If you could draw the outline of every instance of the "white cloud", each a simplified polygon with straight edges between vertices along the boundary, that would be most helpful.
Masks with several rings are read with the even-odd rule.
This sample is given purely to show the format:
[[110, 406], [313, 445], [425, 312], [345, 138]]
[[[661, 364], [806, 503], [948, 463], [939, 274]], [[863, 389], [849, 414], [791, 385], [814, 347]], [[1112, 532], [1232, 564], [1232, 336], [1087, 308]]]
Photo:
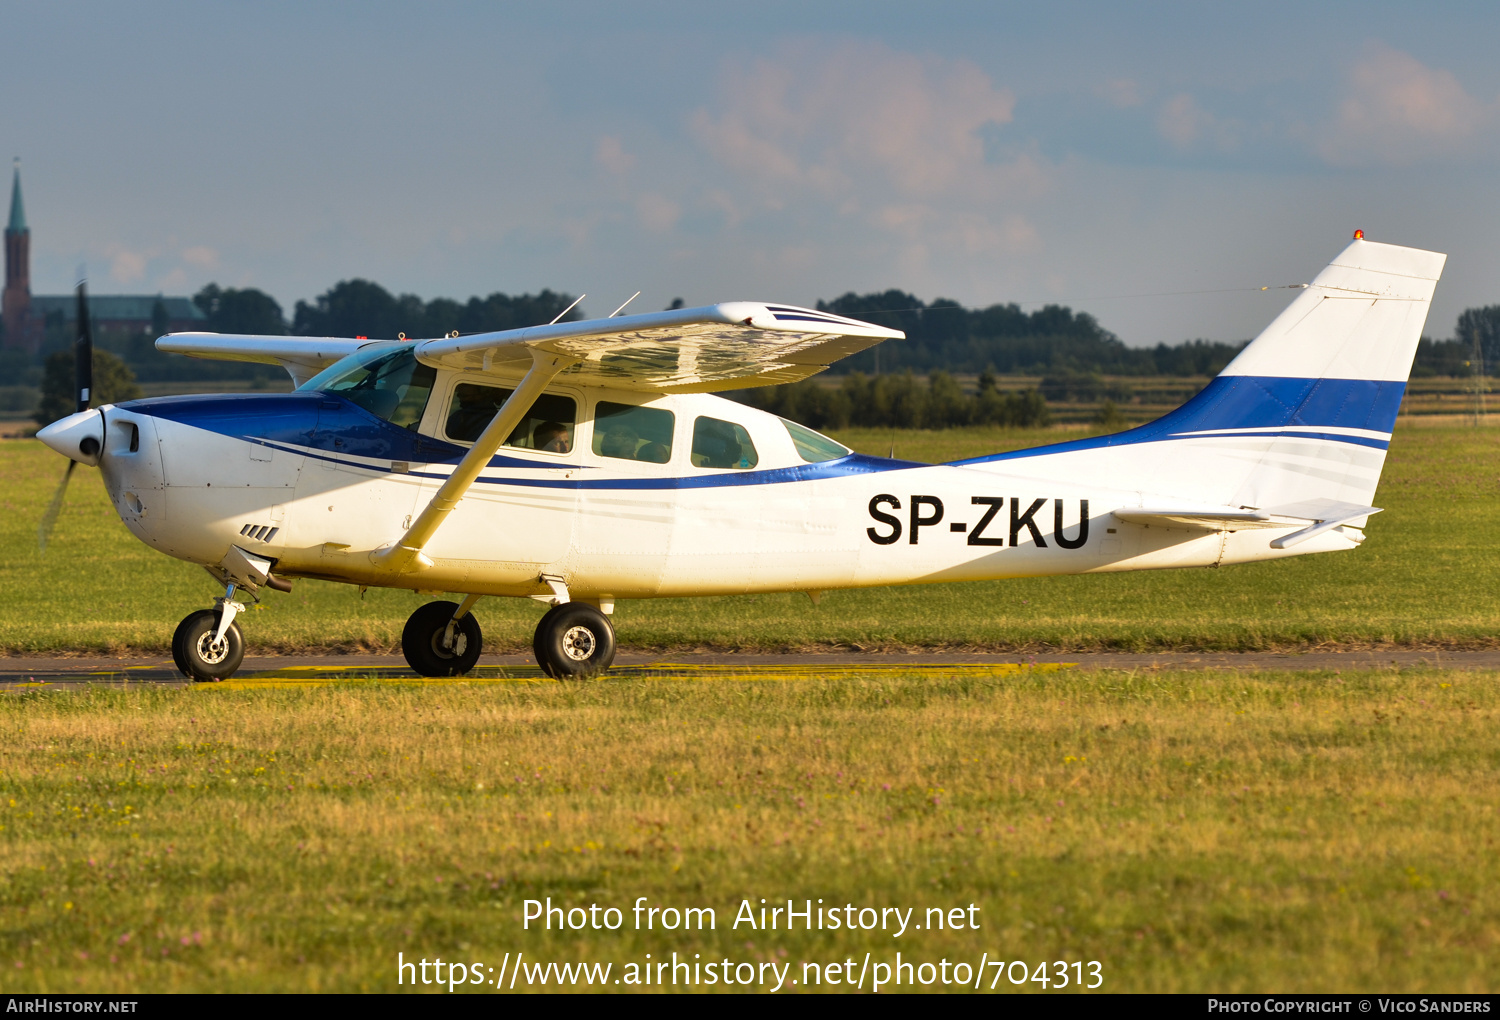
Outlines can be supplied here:
[[1117, 108], [1126, 109], [1142, 105], [1145, 101], [1140, 84], [1130, 78], [1120, 78], [1108, 81], [1096, 90], [1098, 95]]
[[1232, 152], [1238, 148], [1246, 125], [1235, 119], [1217, 117], [1205, 110], [1191, 94], [1180, 93], [1165, 102], [1159, 110], [1156, 124], [1158, 132], [1178, 150], [1186, 151], [1203, 145], [1222, 153]]
[[846, 43], [828, 48], [809, 44], [785, 48], [777, 57], [730, 65], [724, 74], [719, 101], [694, 113], [690, 129], [699, 144], [727, 173], [704, 202], [733, 213], [729, 219], [791, 213], [803, 224], [830, 216], [862, 225], [899, 248], [892, 255], [903, 264], [924, 263], [931, 251], [1012, 251], [1036, 241], [1035, 230], [1017, 232], [1006, 225], [1018, 206], [1048, 190], [1051, 170], [1032, 154], [997, 163], [986, 155], [985, 135], [1012, 122], [1017, 98], [970, 62], [898, 52], [875, 43]]
[[1158, 117], [1157, 126], [1161, 135], [1179, 149], [1185, 149], [1192, 145], [1212, 123], [1212, 118], [1200, 108], [1192, 96], [1184, 92], [1175, 96], [1164, 104]]
[[129, 250], [121, 249], [111, 254], [110, 276], [119, 283], [132, 283], [143, 279], [146, 272], [147, 258], [145, 254]]
[[172, 270], [160, 277], [156, 282], [156, 289], [163, 292], [175, 291], [185, 289], [188, 285], [188, 278], [186, 272], [180, 267]]
[[1371, 42], [1348, 74], [1343, 96], [1332, 122], [1324, 127], [1314, 145], [1324, 159], [1339, 166], [1371, 162], [1404, 165], [1470, 150], [1480, 133], [1494, 124], [1497, 106], [1483, 103], [1469, 94], [1450, 71], [1428, 67], [1409, 55], [1379, 42]]
[[626, 151], [621, 140], [614, 136], [604, 136], [599, 139], [595, 152], [595, 160], [606, 171], [617, 176], [624, 175], [635, 165], [636, 159], [633, 155]]
[[210, 270], [217, 268], [219, 261], [219, 255], [213, 248], [205, 246], [193, 246], [182, 251], [182, 258], [187, 264], [196, 268]]
[[637, 216], [644, 227], [652, 232], [661, 233], [671, 230], [681, 216], [681, 209], [678, 204], [660, 195], [649, 193], [639, 197], [636, 203]]
[[719, 114], [698, 110], [693, 125], [699, 139], [722, 163], [771, 183], [796, 184], [836, 192], [872, 175], [905, 195], [937, 195], [971, 184], [975, 176], [993, 175], [996, 169], [986, 164], [980, 129], [1012, 121], [1016, 99], [1008, 89], [996, 89], [983, 72], [965, 60], [945, 61], [896, 52], [875, 44], [846, 44], [829, 51], [796, 50], [779, 61], [761, 60], [748, 67], [734, 67], [725, 77], [726, 104]]

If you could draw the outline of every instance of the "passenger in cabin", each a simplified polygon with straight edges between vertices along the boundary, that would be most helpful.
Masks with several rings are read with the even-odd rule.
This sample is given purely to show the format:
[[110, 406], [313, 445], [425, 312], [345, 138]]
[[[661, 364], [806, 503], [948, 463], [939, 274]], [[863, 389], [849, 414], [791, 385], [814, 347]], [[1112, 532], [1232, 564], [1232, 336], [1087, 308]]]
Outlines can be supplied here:
[[670, 457], [670, 450], [666, 445], [656, 442], [650, 442], [643, 445], [637, 453], [636, 458], [640, 461], [659, 464], [666, 463]]
[[600, 443], [599, 451], [603, 456], [626, 459], [637, 459], [637, 449], [639, 445], [639, 437], [635, 430], [628, 425], [617, 421], [608, 421], [604, 423], [606, 431]]
[[569, 426], [564, 424], [552, 421], [546, 421], [537, 426], [533, 435], [535, 449], [548, 452], [561, 453], [568, 453], [571, 449], [571, 435]]
[[700, 418], [695, 430], [693, 450], [698, 466], [710, 468], [734, 468], [740, 466], [741, 448], [730, 424], [706, 418]]

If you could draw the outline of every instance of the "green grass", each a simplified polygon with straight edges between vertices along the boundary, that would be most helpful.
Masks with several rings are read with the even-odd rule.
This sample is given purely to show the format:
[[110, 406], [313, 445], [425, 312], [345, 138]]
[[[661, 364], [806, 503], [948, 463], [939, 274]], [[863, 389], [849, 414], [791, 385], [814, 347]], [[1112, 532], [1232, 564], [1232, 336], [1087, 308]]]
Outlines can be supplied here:
[[[1493, 739], [1500, 696], [1494, 673], [1244, 674], [1062, 671], [988, 679], [842, 678], [819, 681], [518, 683], [240, 690], [164, 688], [37, 692], [0, 699], [0, 968], [7, 991], [395, 990], [395, 954], [498, 965], [507, 951], [538, 961], [627, 963], [665, 954], [779, 962], [877, 960], [1100, 960], [1107, 991], [1492, 991], [1500, 980], [1500, 748]], [[908, 908], [979, 906], [979, 931], [913, 931], [899, 939], [860, 932], [754, 932], [730, 927], [742, 897]], [[715, 907], [719, 926], [709, 933], [523, 931], [523, 900], [627, 908], [641, 895], [655, 905]]]
[[[1236, 567], [830, 592], [817, 607], [795, 594], [623, 602], [615, 621], [622, 643], [634, 647], [774, 649], [836, 645], [866, 648], [953, 647], [1004, 649], [1259, 649], [1338, 644], [1493, 646], [1500, 631], [1500, 476], [1500, 429], [1401, 422], [1375, 503], [1388, 509], [1367, 527], [1368, 541], [1357, 551]], [[60, 459], [33, 440], [0, 441], [0, 649], [7, 653], [164, 652], [178, 619], [210, 603], [213, 585], [202, 571], [151, 551], [128, 534], [108, 505], [96, 472], [80, 469], [47, 555], [37, 553], [35, 526], [64, 467]], [[273, 593], [241, 623], [251, 651], [394, 649], [405, 619], [421, 600], [410, 592], [370, 591], [363, 601], [353, 587], [301, 580], [292, 595]], [[1067, 434], [973, 429], [938, 432], [850, 431], [839, 438], [863, 451], [918, 459], [938, 461], [1065, 438]], [[476, 610], [491, 650], [526, 649], [543, 606], [526, 600], [488, 599]]]

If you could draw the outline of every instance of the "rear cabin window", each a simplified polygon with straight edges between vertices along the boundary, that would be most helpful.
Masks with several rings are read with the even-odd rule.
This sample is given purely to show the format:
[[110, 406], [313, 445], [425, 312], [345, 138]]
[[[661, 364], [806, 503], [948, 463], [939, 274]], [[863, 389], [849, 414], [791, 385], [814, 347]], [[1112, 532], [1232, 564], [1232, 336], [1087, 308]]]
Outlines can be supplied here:
[[592, 445], [593, 452], [598, 456], [661, 464], [670, 461], [675, 415], [664, 409], [600, 401], [596, 406]]
[[741, 425], [700, 415], [694, 425], [691, 461], [695, 467], [727, 469], [748, 469], [756, 466], [758, 458], [754, 445], [746, 429]]
[[[576, 419], [576, 402], [570, 397], [544, 393], [536, 400], [505, 442], [505, 446], [557, 453], [571, 453]], [[462, 442], [475, 442], [513, 390], [467, 383], [456, 386], [449, 408], [444, 430], [449, 439]]]
[[806, 463], [818, 463], [833, 460], [849, 455], [852, 451], [833, 440], [801, 425], [783, 418], [780, 419], [790, 435], [797, 453]]

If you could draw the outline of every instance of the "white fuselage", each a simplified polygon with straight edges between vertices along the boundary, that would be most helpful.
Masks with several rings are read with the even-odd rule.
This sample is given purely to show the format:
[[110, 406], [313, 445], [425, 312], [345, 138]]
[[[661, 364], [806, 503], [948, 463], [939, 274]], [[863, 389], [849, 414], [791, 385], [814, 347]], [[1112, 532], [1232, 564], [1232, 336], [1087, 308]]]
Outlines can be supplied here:
[[[473, 376], [445, 370], [411, 436], [450, 451], [443, 459], [397, 459], [371, 443], [376, 431], [326, 401], [321, 412], [301, 410], [316, 394], [244, 399], [240, 410], [188, 413], [169, 401], [145, 401], [103, 409], [106, 437], [99, 467], [121, 520], [145, 543], [177, 558], [212, 566], [235, 545], [274, 561], [276, 573], [357, 584], [491, 595], [536, 596], [549, 592], [542, 575], [563, 579], [575, 599], [611, 599], [790, 591], [1221, 564], [1353, 548], [1363, 537], [1355, 528], [1338, 528], [1291, 550], [1272, 550], [1268, 540], [1292, 530], [1209, 531], [1125, 523], [1110, 511], [1183, 498], [1176, 480], [1187, 444], [1160, 443], [1161, 472], [1139, 471], [1143, 451], [1136, 449], [1128, 480], [1093, 467], [1105, 451], [1067, 451], [976, 465], [920, 465], [856, 456], [806, 463], [779, 418], [735, 402], [704, 394], [654, 396], [628, 391], [558, 386], [548, 392], [573, 398], [579, 410], [569, 453], [504, 447], [426, 546], [432, 566], [399, 574], [380, 567], [373, 557], [399, 538], [454, 466], [443, 415], [454, 387]], [[662, 464], [602, 456], [591, 429], [599, 401], [663, 408], [675, 416], [669, 454]], [[759, 460], [749, 469], [695, 467], [692, 428], [700, 416], [742, 426]], [[1272, 439], [1251, 437], [1226, 441], [1260, 457]], [[1377, 475], [1384, 452], [1359, 449], [1370, 469]], [[322, 414], [327, 427], [293, 422], [298, 415]], [[281, 431], [266, 424], [279, 414], [287, 420]]]

